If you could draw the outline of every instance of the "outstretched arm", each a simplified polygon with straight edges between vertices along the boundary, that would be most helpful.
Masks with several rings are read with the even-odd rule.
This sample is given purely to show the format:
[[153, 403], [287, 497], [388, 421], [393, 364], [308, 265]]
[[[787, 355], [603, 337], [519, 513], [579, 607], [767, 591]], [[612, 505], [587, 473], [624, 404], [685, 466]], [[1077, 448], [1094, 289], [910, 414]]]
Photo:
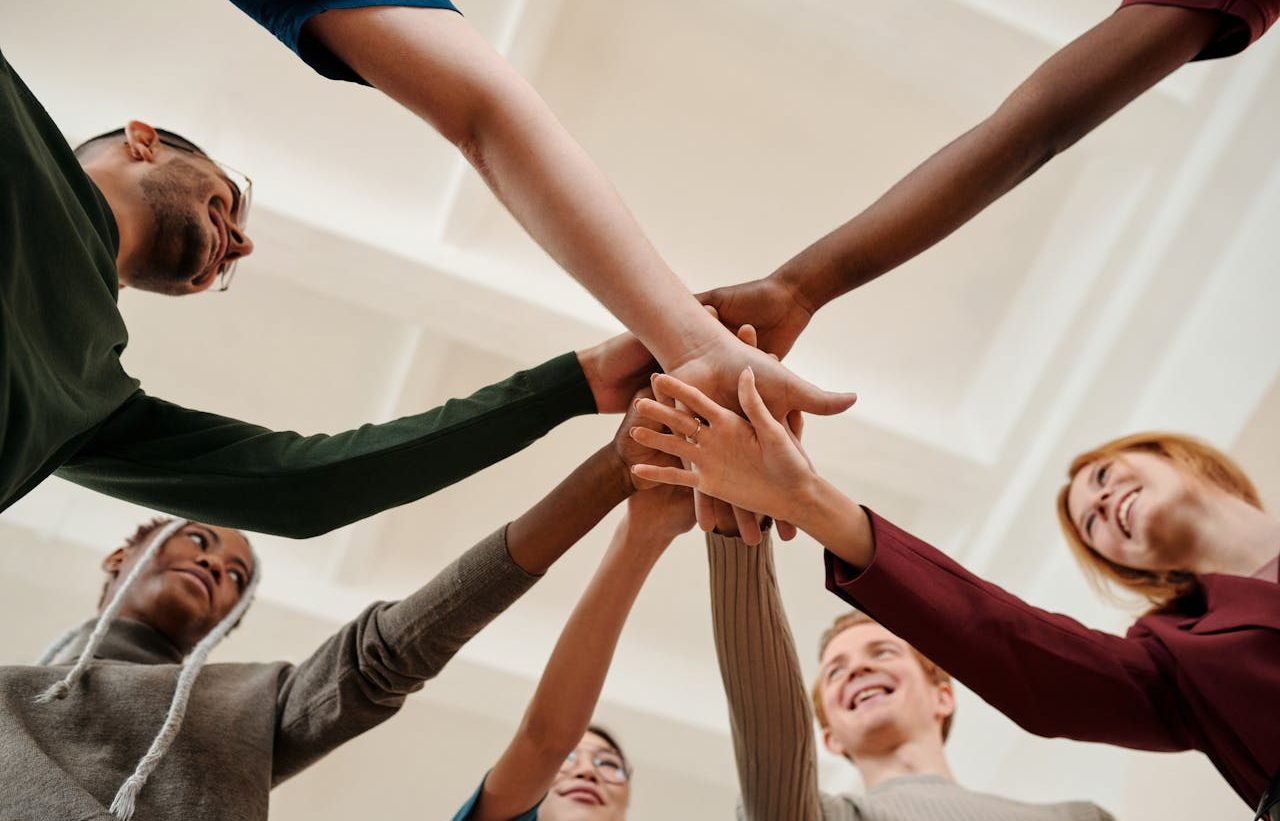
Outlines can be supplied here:
[[817, 753], [812, 716], [793, 637], [782, 604], [773, 561], [773, 547], [769, 539], [754, 547], [735, 537], [708, 534], [706, 538], [710, 573], [712, 617], [717, 654], [728, 706], [741, 794], [740, 817], [748, 821], [786, 818], [792, 821], [817, 821], [823, 817], [817, 782]]
[[517, 452], [565, 420], [584, 413], [622, 411], [639, 385], [647, 382], [652, 362], [643, 347], [625, 334], [575, 354], [566, 354], [424, 413], [333, 435], [304, 436], [290, 431], [274, 431], [234, 419], [183, 408], [141, 393], [127, 402], [95, 432], [95, 436], [57, 472], [62, 477], [104, 493], [195, 520], [298, 538], [313, 536], [435, 492]]
[[731, 325], [755, 324], [762, 348], [783, 357], [815, 311], [837, 297], [872, 280], [926, 250], [956, 230], [1166, 76], [1195, 57], [1218, 32], [1225, 18], [1220, 13], [1157, 5], [1125, 6], [1052, 56], [1010, 94], [992, 115], [925, 161], [861, 213], [810, 246], [765, 279], [714, 290], [699, 297], [719, 310], [722, 320]]
[[651, 245], [609, 181], [560, 123], [534, 89], [489, 46], [464, 17], [451, 11], [386, 6], [326, 11], [308, 22], [308, 31], [372, 85], [413, 111], [458, 147], [503, 204], [538, 243], [642, 340], [664, 366], [670, 366], [684, 353], [723, 335]]
[[767, 404], [780, 416], [794, 409], [823, 414], [840, 412], [852, 404], [852, 397], [824, 393], [737, 340], [705, 312], [654, 249], [606, 177], [559, 122], [535, 90], [485, 42], [464, 17], [444, 10], [382, 6], [325, 11], [309, 21], [307, 30], [363, 78], [431, 124], [460, 149], [496, 195], [537, 242], [632, 331], [668, 372], [676, 372], [723, 401], [733, 403], [735, 374], [748, 364], [756, 368]]
[[664, 486], [635, 494], [600, 566], [566, 624], [516, 734], [485, 781], [479, 800], [469, 818], [478, 821], [505, 821], [530, 809], [545, 795], [568, 754], [578, 745], [591, 720], [620, 634], [632, 606], [653, 565], [675, 536], [693, 526], [692, 497], [688, 491]]

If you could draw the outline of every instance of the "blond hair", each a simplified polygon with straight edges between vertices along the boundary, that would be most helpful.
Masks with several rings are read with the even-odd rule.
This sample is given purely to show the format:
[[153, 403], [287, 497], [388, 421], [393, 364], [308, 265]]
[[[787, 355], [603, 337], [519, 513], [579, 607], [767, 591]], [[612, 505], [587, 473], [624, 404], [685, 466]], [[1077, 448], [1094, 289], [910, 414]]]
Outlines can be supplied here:
[[1091, 584], [1104, 595], [1115, 595], [1117, 587], [1137, 593], [1150, 603], [1154, 612], [1165, 609], [1181, 599], [1196, 592], [1199, 586], [1194, 573], [1182, 570], [1159, 572], [1133, 568], [1111, 561], [1085, 543], [1069, 513], [1068, 496], [1073, 478], [1089, 464], [1114, 458], [1126, 452], [1151, 453], [1170, 460], [1196, 476], [1259, 509], [1262, 505], [1255, 486], [1241, 468], [1229, 457], [1213, 446], [1189, 436], [1164, 432], [1149, 432], [1120, 437], [1074, 457], [1067, 471], [1067, 482], [1059, 491], [1056, 504], [1060, 527], [1072, 552]]
[[[830, 627], [823, 633], [819, 641], [818, 657], [820, 661], [831, 642], [838, 636], [850, 628], [864, 624], [880, 624], [867, 614], [856, 610], [838, 616]], [[952, 676], [914, 647], [908, 643], [907, 645], [932, 685], [937, 686], [951, 683]], [[822, 730], [829, 729], [829, 722], [822, 699], [822, 680], [820, 676], [813, 682], [811, 696], [815, 714]], [[950, 734], [955, 712], [953, 708], [953, 712], [942, 720], [942, 736], [944, 743]]]

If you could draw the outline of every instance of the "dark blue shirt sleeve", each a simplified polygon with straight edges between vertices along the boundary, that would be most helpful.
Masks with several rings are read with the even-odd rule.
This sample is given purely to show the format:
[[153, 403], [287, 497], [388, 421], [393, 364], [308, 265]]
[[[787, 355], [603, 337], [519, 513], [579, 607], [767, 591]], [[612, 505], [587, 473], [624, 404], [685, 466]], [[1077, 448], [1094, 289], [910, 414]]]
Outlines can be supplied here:
[[303, 30], [305, 23], [316, 14], [333, 9], [347, 9], [389, 5], [459, 11], [449, 0], [231, 0], [234, 4], [259, 24], [268, 30], [319, 74], [330, 79], [349, 81], [367, 85], [366, 81], [329, 50]]
[[[478, 802], [484, 786], [484, 779], [481, 784], [467, 801], [453, 817], [452, 821], [470, 821], [473, 812]], [[511, 821], [536, 821], [538, 810], [542, 802], [540, 800], [537, 805], [509, 820]]]

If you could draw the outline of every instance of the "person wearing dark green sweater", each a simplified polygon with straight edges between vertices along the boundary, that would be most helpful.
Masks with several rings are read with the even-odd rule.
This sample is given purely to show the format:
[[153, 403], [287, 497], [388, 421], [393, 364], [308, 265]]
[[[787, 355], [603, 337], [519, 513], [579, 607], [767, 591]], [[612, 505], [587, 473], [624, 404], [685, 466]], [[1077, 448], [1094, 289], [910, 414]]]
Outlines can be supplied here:
[[128, 338], [116, 301], [120, 286], [177, 294], [204, 290], [253, 246], [244, 231], [245, 193], [195, 144], [137, 121], [73, 150], [35, 97], [0, 52], [0, 512], [54, 473], [77, 484], [187, 519], [298, 538], [313, 536], [432, 493], [518, 451], [573, 415], [619, 411], [653, 365], [648, 352], [633, 337], [620, 337], [593, 348], [561, 356], [425, 413], [332, 435], [301, 436], [174, 405], [145, 393], [119, 362]]

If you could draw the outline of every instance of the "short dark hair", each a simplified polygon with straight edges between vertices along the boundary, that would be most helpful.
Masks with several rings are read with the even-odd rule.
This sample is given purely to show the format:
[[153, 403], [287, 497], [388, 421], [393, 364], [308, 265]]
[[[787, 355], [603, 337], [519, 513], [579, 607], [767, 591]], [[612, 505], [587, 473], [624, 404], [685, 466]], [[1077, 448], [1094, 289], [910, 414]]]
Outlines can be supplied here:
[[[75, 155], [82, 160], [100, 145], [110, 140], [119, 140], [124, 137], [126, 129], [121, 127], [90, 138], [77, 145], [74, 150]], [[176, 133], [164, 129], [156, 128], [155, 132], [167, 142], [205, 157], [209, 156], [204, 150], [190, 140]]]
[[600, 737], [616, 751], [622, 760], [625, 767], [630, 770], [629, 762], [623, 750], [609, 731], [599, 725], [593, 724], [587, 728], [587, 731]]

